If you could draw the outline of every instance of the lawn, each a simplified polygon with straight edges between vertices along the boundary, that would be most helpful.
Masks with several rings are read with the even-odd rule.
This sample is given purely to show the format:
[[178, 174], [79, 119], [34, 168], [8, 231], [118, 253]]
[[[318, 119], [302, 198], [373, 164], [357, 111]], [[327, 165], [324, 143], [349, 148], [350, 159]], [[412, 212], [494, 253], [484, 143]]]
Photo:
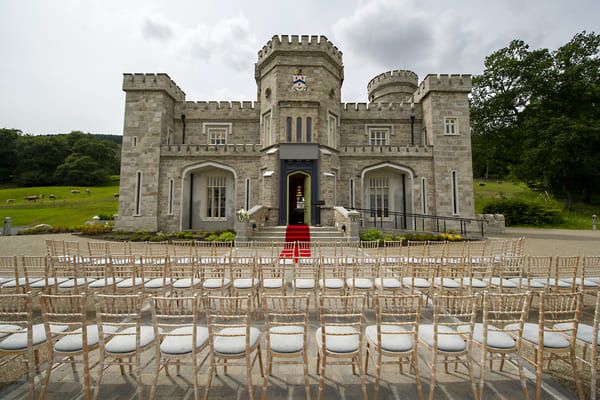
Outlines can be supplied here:
[[[591, 216], [595, 214], [600, 216], [600, 204], [591, 204], [575, 203], [572, 210], [568, 211], [564, 209], [564, 203], [544, 193], [539, 193], [534, 191], [521, 182], [499, 181], [476, 179], [474, 180], [475, 208], [476, 213], [482, 213], [486, 204], [491, 201], [500, 196], [507, 198], [514, 198], [529, 201], [533, 201], [546, 202], [553, 208], [561, 210], [562, 222], [558, 224], [540, 226], [544, 228], [586, 229], [591, 229]], [[481, 183], [486, 183], [482, 187]]]
[[[86, 192], [86, 187], [65, 187], [61, 186], [16, 188], [0, 188], [0, 216], [3, 222], [4, 217], [11, 217], [13, 226], [31, 226], [42, 223], [54, 226], [73, 227], [80, 225], [99, 214], [116, 214], [118, 207], [118, 199], [114, 198], [114, 194], [119, 192], [119, 185], [113, 182], [108, 186], [89, 187], [89, 193]], [[41, 200], [29, 201], [23, 197], [45, 195]], [[71, 190], [79, 190], [80, 194], [72, 194]], [[49, 195], [55, 195], [56, 200], [50, 200]]]

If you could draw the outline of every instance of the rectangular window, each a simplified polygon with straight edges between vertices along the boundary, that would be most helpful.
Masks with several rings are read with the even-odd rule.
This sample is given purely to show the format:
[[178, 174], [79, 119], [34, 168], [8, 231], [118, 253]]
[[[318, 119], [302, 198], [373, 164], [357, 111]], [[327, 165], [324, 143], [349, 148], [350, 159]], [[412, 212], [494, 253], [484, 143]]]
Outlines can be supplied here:
[[292, 119], [291, 117], [287, 117], [286, 120], [286, 139], [288, 143], [291, 143], [292, 141]]
[[383, 146], [388, 145], [389, 135], [389, 128], [369, 128], [369, 145], [379, 146]]
[[138, 139], [137, 136], [133, 136], [132, 139], [132, 147], [136, 147], [137, 145], [138, 140], [136, 139]]
[[172, 179], [169, 180], [168, 197], [168, 215], [172, 215], [173, 213], [173, 205], [174, 185], [174, 180]]
[[336, 147], [337, 125], [337, 118], [334, 114], [329, 114], [328, 117], [328, 145], [331, 147]]
[[458, 128], [458, 119], [455, 117], [446, 117], [444, 120], [444, 134], [447, 135], [456, 135], [459, 133]]
[[250, 178], [246, 178], [245, 185], [245, 209], [248, 210], [250, 209]]
[[312, 142], [312, 119], [311, 117], [307, 117], [306, 122], [306, 142]]
[[354, 180], [351, 178], [349, 181], [349, 205], [351, 209], [355, 208], [355, 202], [354, 197], [355, 199], [354, 186]]
[[264, 141], [264, 145], [268, 147], [271, 143], [271, 113], [269, 112], [263, 116], [263, 123]]
[[209, 144], [212, 145], [225, 145], [227, 142], [227, 129], [225, 128], [209, 128], [208, 130]]
[[423, 177], [421, 180], [421, 198], [422, 214], [427, 214], [428, 205], [427, 204], [427, 185], [426, 178]]
[[167, 129], [167, 145], [171, 145], [172, 141], [173, 129], [169, 127]]
[[135, 201], [134, 216], [140, 216], [141, 214], [141, 193], [142, 175], [141, 171], [136, 172], [135, 194]]
[[457, 171], [452, 171], [451, 174], [451, 179], [452, 201], [452, 212], [454, 215], [458, 215], [459, 213], [458, 198], [458, 184]]
[[369, 179], [370, 205], [371, 213], [371, 217], [389, 217], [389, 178], [379, 178], [373, 178]]
[[296, 122], [296, 142], [300, 143], [301, 141], [302, 143], [302, 119], [301, 117], [297, 117]]
[[218, 219], [226, 218], [226, 177], [222, 176], [209, 176], [207, 179], [207, 212], [206, 214], [207, 218]]

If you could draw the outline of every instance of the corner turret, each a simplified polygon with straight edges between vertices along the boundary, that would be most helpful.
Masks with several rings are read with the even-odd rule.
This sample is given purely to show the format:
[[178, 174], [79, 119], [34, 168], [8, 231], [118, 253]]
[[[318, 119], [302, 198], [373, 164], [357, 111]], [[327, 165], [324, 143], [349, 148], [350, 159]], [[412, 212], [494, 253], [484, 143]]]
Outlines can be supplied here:
[[411, 97], [418, 86], [418, 76], [414, 72], [406, 70], [391, 70], [378, 75], [371, 80], [367, 85], [369, 100], [371, 102], [380, 102], [384, 103], [399, 102], [405, 102]]

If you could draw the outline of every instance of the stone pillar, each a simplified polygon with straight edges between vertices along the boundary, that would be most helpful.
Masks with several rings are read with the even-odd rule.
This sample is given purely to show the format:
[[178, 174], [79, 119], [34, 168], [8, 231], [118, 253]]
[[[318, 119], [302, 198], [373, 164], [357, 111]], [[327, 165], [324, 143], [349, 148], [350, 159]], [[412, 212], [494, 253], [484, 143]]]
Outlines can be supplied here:
[[4, 222], [3, 229], [3, 233], [2, 231], [3, 236], [8, 236], [12, 235], [12, 221], [11, 217], [5, 217]]
[[348, 241], [360, 241], [360, 214], [357, 210], [352, 210], [348, 212], [348, 216], [347, 237]]

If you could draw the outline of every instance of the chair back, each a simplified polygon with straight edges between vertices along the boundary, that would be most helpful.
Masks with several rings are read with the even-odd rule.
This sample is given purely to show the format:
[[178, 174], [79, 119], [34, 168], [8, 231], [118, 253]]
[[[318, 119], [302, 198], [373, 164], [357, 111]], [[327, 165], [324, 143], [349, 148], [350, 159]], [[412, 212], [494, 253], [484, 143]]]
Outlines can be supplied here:
[[590, 278], [594, 279], [598, 279], [599, 284], [600, 282], [600, 256], [584, 256], [582, 260], [582, 273], [584, 279]]
[[543, 343], [543, 337], [546, 332], [554, 332], [559, 333], [567, 337], [573, 349], [577, 336], [578, 325], [582, 316], [583, 296], [583, 292], [566, 292], [540, 292], [539, 296], [539, 327], [540, 343]]
[[487, 241], [483, 240], [477, 241], [469, 241], [465, 242], [465, 248], [464, 250], [466, 254], [465, 255], [470, 258], [475, 258], [475, 259], [484, 257], [486, 254]]
[[461, 241], [457, 241], [459, 242], [447, 242], [446, 248], [445, 252], [447, 257], [462, 257], [467, 256], [466, 245], [467, 242]]
[[503, 332], [519, 339], [517, 345], [519, 349], [521, 345], [520, 338], [522, 337], [523, 327], [529, 315], [529, 308], [532, 296], [531, 292], [521, 293], [491, 293], [487, 291], [483, 293], [482, 312], [482, 324], [484, 341], [484, 345], [487, 346], [488, 332], [492, 331], [497, 332]]
[[425, 241], [414, 241], [408, 240], [407, 243], [407, 257], [411, 258], [412, 257], [423, 257], [427, 256], [427, 242]]
[[437, 259], [441, 259], [447, 256], [447, 252], [448, 242], [446, 241], [427, 241], [425, 246], [426, 256]]
[[14, 280], [17, 282], [16, 287], [16, 292], [19, 293], [20, 272], [18, 267], [18, 263], [17, 256], [0, 256], [0, 293], [3, 291], [1, 286], [5, 283]]
[[[62, 337], [75, 336], [82, 336], [83, 350], [86, 354], [89, 349], [88, 344], [87, 312], [88, 296], [85, 292], [78, 294], [69, 294], [65, 295], [45, 294], [40, 294], [40, 305], [42, 318], [47, 338], [53, 337], [56, 340]], [[55, 326], [62, 326], [60, 332], [56, 332]]]
[[[156, 354], [160, 354], [160, 343], [168, 337], [175, 337], [179, 339], [189, 337], [191, 343], [197, 343], [197, 333], [198, 321], [200, 313], [200, 305], [202, 298], [197, 294], [190, 296], [172, 296], [168, 297], [160, 296], [153, 296], [150, 298], [154, 336], [161, 339], [155, 341]], [[196, 346], [192, 346], [192, 354], [195, 355], [196, 351]], [[193, 328], [191, 329], [181, 329], [179, 328]]]
[[256, 264], [256, 258], [253, 256], [233, 256], [229, 258], [230, 268], [232, 279], [252, 279], [251, 283], [258, 279]]
[[109, 250], [107, 242], [97, 241], [90, 241], [87, 243], [88, 251], [88, 255], [94, 257], [107, 257], [109, 254]]
[[175, 240], [171, 242], [171, 251], [170, 256], [179, 257], [191, 257], [195, 256], [194, 240]]
[[107, 242], [107, 246], [108, 254], [111, 256], [120, 256], [129, 255], [129, 242]]
[[23, 273], [24, 281], [25, 292], [30, 291], [30, 283], [37, 279], [43, 279], [45, 282], [45, 287], [48, 287], [49, 268], [48, 267], [48, 258], [45, 256], [21, 256], [21, 264]]
[[157, 257], [166, 257], [170, 255], [170, 246], [168, 241], [160, 241], [158, 242], [149, 242], [148, 245], [148, 256]]
[[304, 351], [307, 351], [307, 344], [310, 294], [293, 296], [277, 295], [271, 295], [263, 294], [262, 300], [265, 323], [265, 329], [267, 348], [269, 348], [270, 338], [270, 334], [274, 331], [279, 335], [298, 335], [299, 329], [290, 329], [293, 328], [301, 328], [303, 335]]
[[33, 351], [33, 333], [32, 329], [33, 323], [33, 301], [31, 292], [25, 293], [16, 293], [0, 294], [0, 337], [5, 337], [16, 332], [23, 330], [27, 330], [27, 351]]
[[[126, 279], [131, 279], [133, 280], [142, 278], [140, 262], [139, 259], [134, 256], [128, 255], [111, 255], [109, 258], [110, 262], [111, 270], [113, 277], [125, 280]], [[132, 285], [132, 293], [135, 293], [135, 285]]]
[[135, 336], [136, 340], [136, 353], [139, 353], [141, 346], [140, 344], [142, 313], [145, 296], [140, 292], [135, 294], [94, 294], [94, 299], [96, 310], [100, 349], [104, 351], [108, 339], [123, 336]]
[[375, 307], [377, 331], [377, 338], [378, 348], [381, 348], [381, 335], [408, 335], [412, 336], [413, 343], [417, 343], [418, 337], [418, 328], [420, 321], [422, 302], [422, 296], [418, 294], [387, 295], [377, 294], [374, 301]]
[[250, 342], [251, 314], [251, 295], [242, 296], [204, 296], [204, 304], [209, 334], [209, 341], [212, 353], [215, 354], [214, 342], [219, 338], [230, 338], [220, 340], [231, 340], [236, 337], [245, 337], [245, 349], [246, 353], [250, 351], [251, 346]]
[[127, 245], [127, 254], [133, 256], [139, 257], [144, 256], [148, 256], [150, 255], [148, 242], [128, 242]]
[[[556, 289], [561, 288], [559, 289], [575, 291], [577, 286], [576, 279], [577, 278], [580, 266], [580, 256], [556, 256], [555, 264], [553, 274], [553, 283]], [[570, 288], [562, 287], [559, 286], [559, 280], [562, 282], [566, 282], [570, 283]]]
[[[437, 351], [437, 345], [440, 337], [447, 336], [457, 336], [466, 337], [468, 344], [472, 339], [472, 335], [475, 322], [477, 301], [479, 296], [475, 294], [461, 295], [446, 295], [434, 294], [433, 299], [434, 308], [433, 313], [434, 351]], [[469, 330], [460, 332], [458, 328], [465, 325], [469, 325]], [[443, 327], [451, 328], [445, 330]]]
[[345, 337], [358, 335], [359, 343], [358, 350], [362, 349], [363, 334], [364, 328], [364, 317], [366, 305], [366, 295], [330, 295], [320, 294], [319, 299], [319, 320], [321, 324], [321, 340], [323, 355], [326, 351], [327, 345], [327, 340], [341, 340]]
[[65, 254], [66, 256], [75, 257], [81, 255], [79, 242], [73, 241], [66, 241], [64, 242], [65, 248]]
[[201, 275], [203, 281], [210, 279], [216, 279], [221, 281], [221, 287], [225, 287], [225, 279], [228, 279], [230, 276], [229, 263], [228, 259], [222, 257], [216, 256], [203, 256], [198, 258], [198, 269]]
[[497, 287], [501, 292], [506, 291], [514, 291], [515, 289], [514, 285], [506, 285], [508, 280], [515, 281], [519, 289], [522, 285], [524, 257], [502, 256], [495, 265], [493, 276], [497, 277], [499, 278]]

